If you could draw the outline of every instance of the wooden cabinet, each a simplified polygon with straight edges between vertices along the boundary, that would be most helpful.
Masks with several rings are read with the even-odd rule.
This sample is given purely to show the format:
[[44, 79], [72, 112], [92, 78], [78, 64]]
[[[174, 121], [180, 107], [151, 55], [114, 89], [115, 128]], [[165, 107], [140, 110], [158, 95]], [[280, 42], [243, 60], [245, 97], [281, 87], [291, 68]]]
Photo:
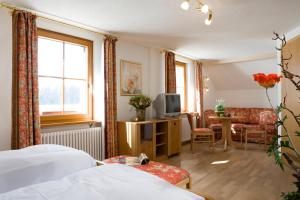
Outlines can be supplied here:
[[155, 160], [163, 160], [168, 158], [169, 156], [180, 153], [181, 143], [181, 119], [169, 119], [165, 120], [152, 120], [139, 122], [119, 121], [117, 122], [118, 134], [118, 139], [119, 155], [128, 155], [137, 156], [141, 153], [147, 154], [150, 159]]
[[169, 131], [168, 152], [168, 156], [169, 156], [180, 153], [181, 149], [181, 136], [182, 124], [180, 119], [174, 119], [169, 122]]

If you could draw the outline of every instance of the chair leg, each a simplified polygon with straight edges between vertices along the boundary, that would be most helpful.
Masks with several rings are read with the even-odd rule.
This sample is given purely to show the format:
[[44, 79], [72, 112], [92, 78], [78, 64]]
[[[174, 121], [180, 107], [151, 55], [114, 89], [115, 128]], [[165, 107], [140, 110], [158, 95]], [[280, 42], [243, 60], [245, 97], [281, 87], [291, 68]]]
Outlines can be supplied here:
[[208, 146], [209, 150], [208, 148], [209, 152], [211, 149], [211, 138], [212, 137], [208, 136], [209, 141], [208, 142], [209, 145]]
[[212, 137], [212, 149], [214, 152], [215, 148], [215, 139], [214, 135], [210, 136]]
[[193, 154], [194, 152], [194, 135], [192, 133], [191, 138], [191, 150]]
[[246, 130], [245, 135], [245, 152], [247, 149], [247, 144], [248, 136], [247, 138], [248, 134]]

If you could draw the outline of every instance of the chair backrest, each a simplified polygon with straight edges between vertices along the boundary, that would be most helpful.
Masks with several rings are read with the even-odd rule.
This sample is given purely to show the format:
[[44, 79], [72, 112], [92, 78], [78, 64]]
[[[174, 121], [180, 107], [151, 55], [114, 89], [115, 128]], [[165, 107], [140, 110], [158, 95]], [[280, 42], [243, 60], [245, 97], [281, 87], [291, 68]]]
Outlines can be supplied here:
[[187, 116], [191, 130], [194, 130], [194, 125], [193, 120], [194, 122], [193, 118], [193, 115], [189, 113], [187, 113]]
[[275, 125], [276, 121], [276, 114], [274, 112], [270, 111], [263, 111], [265, 112], [262, 112], [258, 115], [260, 116], [259, 123], [262, 127], [263, 127], [267, 125]]

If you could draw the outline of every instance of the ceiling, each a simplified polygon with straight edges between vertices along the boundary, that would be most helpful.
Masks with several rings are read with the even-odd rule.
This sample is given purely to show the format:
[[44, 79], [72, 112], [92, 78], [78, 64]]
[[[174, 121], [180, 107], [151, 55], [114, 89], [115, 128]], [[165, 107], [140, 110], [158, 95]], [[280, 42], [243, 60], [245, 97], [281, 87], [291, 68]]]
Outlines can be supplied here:
[[286, 33], [299, 26], [300, 26], [300, 0], [203, 0], [213, 11], [213, 21], [210, 26], [206, 26], [204, 22], [206, 15], [199, 13], [194, 10], [184, 11], [180, 9], [181, 0], [75, 0], [6, 0], [5, 2], [39, 11], [74, 21], [119, 35], [122, 38], [140, 43], [141, 44], [153, 47], [170, 49], [195, 58], [213, 60], [233, 59], [266, 54], [274, 52], [274, 43], [271, 39], [274, 30], [280, 33]]

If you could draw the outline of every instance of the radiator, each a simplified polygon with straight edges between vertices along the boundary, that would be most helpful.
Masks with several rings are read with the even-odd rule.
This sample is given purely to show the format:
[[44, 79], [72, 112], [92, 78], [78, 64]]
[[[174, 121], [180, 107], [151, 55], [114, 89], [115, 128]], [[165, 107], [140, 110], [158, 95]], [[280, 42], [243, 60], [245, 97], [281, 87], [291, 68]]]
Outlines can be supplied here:
[[88, 153], [97, 160], [103, 160], [105, 155], [104, 140], [104, 132], [101, 127], [93, 127], [95, 128], [90, 128], [73, 130], [61, 131], [45, 133], [42, 133], [42, 144], [56, 144], [71, 147], [80, 150], [82, 150]]

